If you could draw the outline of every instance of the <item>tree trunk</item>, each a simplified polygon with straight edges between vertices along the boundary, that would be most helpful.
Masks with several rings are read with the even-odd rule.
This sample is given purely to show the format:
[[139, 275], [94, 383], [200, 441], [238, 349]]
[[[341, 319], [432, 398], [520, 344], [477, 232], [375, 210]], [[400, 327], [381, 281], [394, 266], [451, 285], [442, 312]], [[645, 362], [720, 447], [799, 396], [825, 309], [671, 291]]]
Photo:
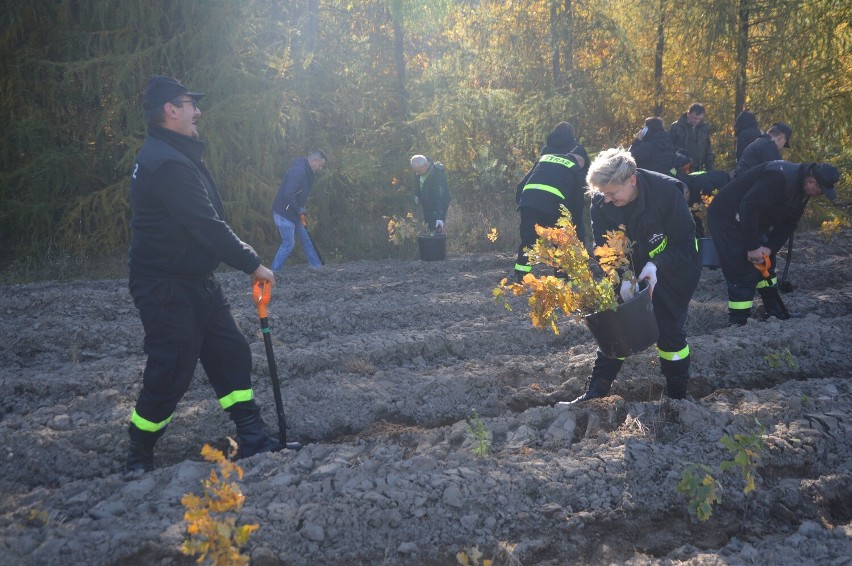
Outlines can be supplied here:
[[408, 96], [406, 84], [406, 69], [404, 47], [404, 29], [401, 17], [397, 18], [391, 17], [394, 34], [394, 56], [397, 72], [397, 86], [400, 108], [400, 117], [405, 120], [409, 115], [408, 101]]
[[563, 86], [566, 92], [570, 90], [573, 71], [574, 28], [573, 23], [573, 4], [572, 0], [564, 0], [564, 14], [563, 18], [564, 22], [563, 77]]
[[562, 85], [562, 80], [560, 68], [560, 57], [559, 40], [560, 36], [559, 27], [559, 20], [557, 10], [558, 4], [558, 0], [551, 0], [550, 5], [550, 34], [551, 54], [553, 86], [558, 90]]
[[750, 4], [750, 0], [740, 0], [738, 15], [738, 27], [736, 41], [736, 49], [737, 65], [735, 91], [735, 96], [734, 119], [745, 107], [747, 83], [748, 47]]
[[661, 116], [663, 111], [663, 63], [665, 47], [665, 18], [666, 0], [660, 0], [659, 7], [659, 15], [657, 33], [657, 43], [655, 53], [654, 80], [655, 88], [655, 97], [654, 116]]

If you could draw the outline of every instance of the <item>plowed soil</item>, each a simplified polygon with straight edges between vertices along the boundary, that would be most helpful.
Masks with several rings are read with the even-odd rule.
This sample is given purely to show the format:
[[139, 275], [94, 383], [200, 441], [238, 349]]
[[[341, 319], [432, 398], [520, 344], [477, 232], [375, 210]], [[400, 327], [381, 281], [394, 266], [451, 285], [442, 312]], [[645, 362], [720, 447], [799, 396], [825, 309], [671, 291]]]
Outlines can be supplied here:
[[[531, 328], [521, 300], [511, 312], [492, 301], [491, 289], [512, 270], [512, 254], [451, 255], [441, 262], [403, 261], [353, 262], [312, 271], [301, 265], [289, 266], [273, 292], [270, 319], [290, 438], [305, 443], [302, 450], [259, 455], [242, 461], [245, 504], [237, 522], [260, 524], [244, 551], [253, 564], [457, 564], [459, 551], [501, 564], [852, 564], [852, 370], [849, 363], [852, 340], [852, 233], [846, 231], [827, 243], [815, 233], [799, 235], [790, 274], [795, 289], [783, 298], [803, 319], [752, 321], [742, 328], [727, 328], [725, 284], [720, 271], [705, 270], [691, 308], [688, 328], [693, 359], [689, 400], [666, 400], [655, 348], [628, 358], [610, 397], [575, 408], [556, 405], [583, 393], [597, 347], [584, 325], [564, 320], [558, 336]], [[141, 325], [124, 279], [0, 286], [0, 565], [193, 564], [178, 548], [187, 535], [181, 496], [198, 492], [213, 466], [199, 455], [203, 443], [219, 445], [234, 431], [201, 370], [156, 449], [156, 471], [131, 477], [121, 472], [127, 445], [126, 425], [139, 389], [144, 362]], [[254, 354], [254, 389], [270, 430], [278, 429], [269, 371], [247, 276], [229, 271], [218, 275]], [[720, 498], [707, 521], [698, 521], [678, 485], [690, 462], [713, 475]], [[754, 490], [745, 495], [746, 482], [740, 468], [720, 469], [736, 455], [720, 441], [736, 434], [741, 442], [759, 439]], [[488, 433], [487, 454], [479, 456], [469, 417], [474, 409]]]

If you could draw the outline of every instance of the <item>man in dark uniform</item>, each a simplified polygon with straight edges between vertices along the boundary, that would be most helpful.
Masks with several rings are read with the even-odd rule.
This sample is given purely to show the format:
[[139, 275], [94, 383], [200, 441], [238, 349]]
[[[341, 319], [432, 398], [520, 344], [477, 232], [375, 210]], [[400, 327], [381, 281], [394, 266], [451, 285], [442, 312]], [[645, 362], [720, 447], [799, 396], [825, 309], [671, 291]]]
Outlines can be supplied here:
[[629, 149], [635, 160], [638, 168], [653, 171], [672, 176], [676, 176], [678, 171], [678, 164], [676, 160], [677, 153], [665, 128], [662, 119], [658, 117], [649, 117], [644, 121], [644, 126], [637, 134]]
[[232, 316], [229, 305], [213, 272], [222, 261], [258, 280], [274, 285], [274, 274], [262, 264], [254, 250], [239, 239], [225, 222], [221, 196], [201, 157], [205, 144], [199, 140], [196, 124], [201, 114], [197, 104], [204, 94], [190, 91], [173, 77], [155, 76], [147, 83], [143, 104], [148, 133], [131, 173], [130, 204], [132, 208], [129, 287], [145, 331], [144, 347], [147, 357], [142, 388], [130, 420], [126, 471], [153, 470], [153, 447], [172, 418], [177, 404], [188, 389], [199, 359], [221, 405], [237, 426], [238, 457], [282, 449], [280, 443], [265, 431], [259, 409], [254, 402], [250, 376], [252, 361], [249, 345]]
[[[651, 288], [653, 308], [660, 335], [657, 343], [661, 371], [666, 380], [666, 394], [675, 400], [686, 397], [691, 357], [685, 330], [688, 306], [699, 281], [701, 270], [696, 249], [694, 223], [684, 198], [681, 182], [669, 176], [636, 168], [634, 158], [624, 149], [609, 149], [600, 153], [592, 163], [587, 178], [592, 202], [590, 211], [595, 243], [604, 246], [606, 232], [624, 227], [628, 238], [633, 242], [632, 263], [636, 268], [643, 265], [637, 279], [647, 280]], [[587, 392], [572, 403], [606, 396], [623, 363], [623, 359], [606, 357], [598, 350]], [[635, 292], [629, 281], [624, 281], [620, 290], [622, 299], [628, 301]]]
[[789, 141], [792, 134], [792, 128], [786, 124], [778, 122], [772, 125], [766, 133], [761, 135], [746, 148], [737, 163], [733, 176], [736, 178], [753, 167], [759, 164], [782, 159], [781, 148], [790, 148]]
[[569, 211], [580, 241], [584, 241], [585, 234], [583, 217], [584, 199], [584, 188], [583, 167], [586, 163], [581, 156], [573, 153], [561, 154], [543, 154], [516, 187], [516, 200], [520, 214], [520, 225], [519, 229], [521, 242], [518, 251], [515, 267], [516, 278], [519, 282], [531, 269], [525, 249], [533, 246], [538, 237], [534, 226], [553, 227], [561, 215], [560, 205], [565, 205]]
[[443, 164], [423, 155], [413, 155], [410, 160], [410, 164], [415, 177], [414, 181], [415, 189], [415, 202], [420, 204], [422, 209], [425, 223], [430, 231], [443, 232], [447, 213], [451, 198], [447, 179], [446, 170]]
[[736, 137], [736, 160], [739, 161], [746, 147], [749, 145], [763, 133], [759, 127], [755, 114], [744, 109], [735, 119], [734, 130]]
[[[777, 252], [795, 230], [809, 200], [813, 196], [824, 195], [832, 201], [837, 198], [834, 186], [839, 179], [839, 171], [833, 165], [825, 163], [795, 163], [777, 160], [754, 167], [732, 181], [720, 190], [708, 208], [708, 220], [727, 283], [729, 303], [729, 325], [745, 325], [751, 313], [755, 289], [759, 291], [767, 315], [783, 319], [791, 318], [781, 299], [774, 271]], [[769, 257], [771, 266], [766, 277], [754, 265], [764, 263], [764, 256]]]

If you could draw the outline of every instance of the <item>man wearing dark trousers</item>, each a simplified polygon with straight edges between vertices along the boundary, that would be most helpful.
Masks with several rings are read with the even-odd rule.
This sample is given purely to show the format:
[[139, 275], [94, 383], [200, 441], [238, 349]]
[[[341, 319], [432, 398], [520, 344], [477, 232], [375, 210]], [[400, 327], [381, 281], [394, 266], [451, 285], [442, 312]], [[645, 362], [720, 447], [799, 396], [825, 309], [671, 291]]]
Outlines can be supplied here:
[[[833, 165], [825, 163], [798, 163], [776, 160], [753, 167], [721, 189], [708, 208], [708, 220], [726, 281], [729, 301], [729, 325], [745, 325], [751, 314], [755, 289], [760, 293], [767, 316], [787, 319], [791, 317], [780, 297], [775, 274], [776, 254], [794, 231], [811, 197], [824, 195], [832, 201], [837, 198], [834, 186], [839, 179], [839, 171]], [[766, 276], [756, 268], [756, 264], [765, 266], [766, 256], [771, 262]]]
[[197, 122], [201, 114], [198, 103], [204, 94], [190, 91], [173, 77], [155, 76], [147, 83], [143, 104], [148, 133], [131, 172], [130, 203], [132, 208], [129, 287], [144, 327], [144, 349], [147, 356], [142, 387], [129, 423], [130, 442], [125, 468], [128, 472], [153, 470], [153, 448], [172, 418], [177, 405], [189, 387], [199, 359], [221, 405], [237, 426], [238, 458], [282, 448], [279, 442], [265, 431], [259, 408], [255, 404], [251, 383], [252, 358], [248, 342], [236, 324], [227, 301], [212, 271], [222, 262], [251, 275], [252, 279], [274, 284], [274, 274], [262, 264], [254, 250], [238, 238], [224, 220], [224, 211], [219, 191], [201, 157], [205, 144], [198, 139]]
[[[587, 180], [592, 201], [590, 212], [595, 243], [603, 246], [606, 232], [624, 228], [626, 235], [633, 243], [632, 262], [640, 282], [646, 279], [650, 287], [654, 314], [659, 330], [657, 345], [661, 371], [666, 380], [666, 393], [669, 398], [682, 399], [686, 396], [691, 359], [685, 328], [689, 303], [698, 284], [701, 270], [696, 249], [694, 222], [683, 196], [682, 183], [674, 178], [654, 172], [638, 169], [630, 153], [622, 149], [608, 149], [598, 154], [588, 171]], [[587, 391], [571, 403], [577, 403], [606, 396], [623, 363], [623, 359], [606, 357], [598, 350]], [[630, 281], [623, 281], [619, 293], [624, 301], [630, 300], [636, 292]]]

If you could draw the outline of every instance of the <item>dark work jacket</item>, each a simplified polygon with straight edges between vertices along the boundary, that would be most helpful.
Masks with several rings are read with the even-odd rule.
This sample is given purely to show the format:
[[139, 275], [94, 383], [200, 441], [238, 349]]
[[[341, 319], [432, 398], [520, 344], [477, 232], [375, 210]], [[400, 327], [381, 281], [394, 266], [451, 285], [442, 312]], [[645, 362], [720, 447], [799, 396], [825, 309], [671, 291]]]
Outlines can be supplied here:
[[679, 119], [670, 126], [669, 133], [672, 143], [676, 150], [684, 150], [692, 157], [692, 170], [709, 170], [713, 168], [715, 160], [710, 141], [710, 131], [706, 121], [702, 121], [695, 129], [688, 124], [686, 112]]
[[580, 144], [576, 140], [573, 135], [568, 134], [563, 131], [558, 131], [549, 133], [546, 141], [546, 145], [541, 149], [541, 156], [550, 154], [559, 155], [564, 155], [568, 153], [573, 153], [582, 157], [585, 163], [582, 168], [584, 178], [588, 172], [591, 162], [586, 149]]
[[304, 213], [306, 204], [314, 179], [314, 172], [310, 167], [308, 159], [303, 156], [295, 159], [284, 175], [273, 203], [273, 211], [293, 222], [299, 221], [299, 214]]
[[743, 111], [736, 118], [734, 127], [736, 138], [736, 161], [739, 162], [745, 148], [763, 133], [759, 128], [757, 120], [754, 114], [749, 111]]
[[676, 150], [671, 141], [669, 134], [664, 130], [648, 131], [642, 140], [635, 139], [629, 150], [635, 160], [638, 168], [675, 176], [677, 172], [675, 165], [675, 158]]
[[414, 175], [415, 194], [422, 208], [425, 223], [432, 229], [438, 220], [445, 221], [451, 199], [446, 172], [444, 165], [427, 157], [430, 165], [423, 177], [423, 182], [421, 187], [420, 177]]
[[762, 134], [744, 150], [742, 157], [738, 161], [732, 177], [738, 177], [753, 167], [757, 165], [771, 161], [780, 160], [782, 156], [779, 149], [769, 134]]
[[778, 251], [794, 231], [810, 197], [804, 191], [804, 182], [807, 171], [811, 164], [801, 164], [778, 160], [753, 167], [742, 175], [734, 179], [717, 193], [708, 210], [708, 214], [713, 238], [725, 242], [741, 241], [746, 251], [754, 250], [765, 244], [773, 253]]
[[712, 195], [714, 191], [719, 190], [729, 182], [731, 178], [727, 171], [716, 170], [710, 171], [703, 171], [692, 173], [688, 175], [678, 176], [678, 179], [684, 181], [689, 188], [690, 192], [688, 203], [690, 206], [699, 202], [701, 195]]
[[583, 213], [585, 202], [583, 189], [585, 181], [582, 169], [567, 155], [546, 154], [541, 156], [537, 162], [516, 187], [516, 201], [519, 207], [535, 209], [558, 217], [561, 205], [565, 205], [570, 212], [580, 241], [584, 241], [585, 235]]
[[238, 238], [224, 220], [224, 208], [217, 188], [201, 157], [205, 143], [161, 127], [149, 128], [148, 134], [137, 156], [131, 176], [130, 203], [132, 212], [130, 256], [130, 276], [192, 278], [208, 276], [222, 262], [249, 274], [255, 271], [261, 262], [253, 249]]
[[698, 284], [701, 270], [696, 248], [695, 227], [691, 214], [683, 197], [681, 182], [671, 177], [657, 173], [638, 169], [636, 173], [639, 194], [631, 206], [632, 214], [629, 218], [624, 218], [623, 207], [617, 207], [611, 203], [605, 203], [603, 194], [597, 193], [592, 197], [591, 212], [592, 228], [596, 245], [605, 245], [605, 232], [619, 229], [619, 225], [625, 225], [627, 237], [634, 243], [632, 258], [632, 268], [637, 276], [648, 261], [652, 261], [657, 267], [657, 283], [653, 292], [653, 302], [662, 301], [671, 312], [681, 312], [686, 308]]

